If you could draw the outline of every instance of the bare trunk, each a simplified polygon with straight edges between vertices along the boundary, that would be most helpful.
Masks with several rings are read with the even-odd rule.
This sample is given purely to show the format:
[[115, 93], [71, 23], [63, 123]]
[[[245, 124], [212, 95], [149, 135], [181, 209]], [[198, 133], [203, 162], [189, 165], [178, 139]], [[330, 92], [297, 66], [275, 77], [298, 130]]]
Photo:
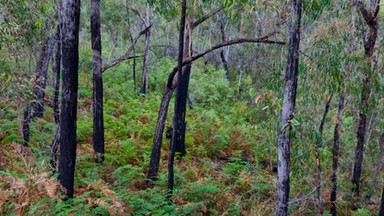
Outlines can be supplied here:
[[168, 110], [169, 104], [174, 88], [170, 88], [166, 87], [166, 89], [163, 95], [159, 111], [154, 137], [152, 151], [150, 159], [150, 164], [148, 174], [148, 179], [155, 180], [157, 179], [158, 172], [161, 153], [162, 142], [165, 125], [166, 118]]
[[40, 55], [39, 59], [37, 63], [36, 70], [34, 77], [35, 81], [35, 86], [33, 90], [33, 93], [35, 98], [36, 99], [31, 102], [31, 119], [39, 118], [43, 117], [44, 110], [45, 106], [44, 98], [45, 96], [46, 86], [48, 75], [48, 69], [51, 52], [51, 48], [53, 43], [52, 37], [48, 37], [42, 46]]
[[[230, 75], [227, 61], [226, 56], [225, 48], [222, 48], [221, 52], [220, 53], [221, 58], [226, 75], [226, 77], [229, 82], [230, 79]], [[224, 20], [220, 20], [220, 28], [222, 36], [222, 41], [223, 43], [226, 42], [225, 29]]]
[[180, 21], [179, 42], [178, 65], [178, 73], [177, 90], [175, 102], [175, 107], [173, 125], [173, 130], [172, 139], [169, 158], [168, 163], [168, 185], [169, 195], [171, 195], [173, 191], [174, 179], [174, 167], [173, 169], [175, 152], [178, 147], [179, 143], [177, 143], [178, 138], [178, 131], [180, 130], [179, 126], [180, 118], [179, 114], [180, 104], [182, 98], [183, 84], [182, 86], [183, 80], [183, 74], [182, 74], [184, 46], [184, 37], [186, 18], [186, 0], [182, 0], [181, 17]]
[[102, 60], [101, 43], [100, 20], [100, 0], [92, 0], [91, 3], [92, 7], [91, 12], [91, 30], [92, 48], [92, 52], [93, 88], [93, 147], [95, 155], [96, 162], [100, 163], [104, 161], [104, 131], [103, 108], [103, 93], [102, 68]]
[[319, 131], [317, 143], [316, 148], [316, 164], [318, 173], [317, 178], [317, 190], [316, 188], [317, 193], [318, 205], [319, 212], [322, 216], [324, 211], [323, 208], [323, 207], [321, 195], [322, 172], [321, 165], [320, 148], [322, 148], [322, 146], [323, 139], [322, 138], [323, 134], [323, 130], [326, 118], [328, 114], [330, 106], [333, 96], [333, 92], [332, 92], [326, 104], [324, 113], [319, 127]]
[[299, 55], [300, 33], [302, 2], [301, 0], [292, 0], [291, 13], [292, 15], [290, 27], [289, 44], [288, 61], [286, 69], [285, 78], [286, 85], [284, 91], [284, 99], [281, 118], [280, 128], [278, 136], [278, 174], [277, 181], [276, 204], [275, 215], [277, 216], [288, 215], [288, 204], [290, 188], [290, 179], [289, 175], [290, 171], [290, 155], [291, 139], [290, 137], [292, 128], [291, 121], [294, 117], [298, 77]]
[[57, 165], [57, 152], [59, 144], [60, 138], [59, 140], [60, 134], [60, 122], [59, 99], [60, 84], [61, 64], [61, 36], [60, 25], [58, 25], [57, 32], [55, 40], [56, 44], [54, 49], [53, 64], [52, 64], [54, 92], [53, 101], [53, 106], [55, 125], [56, 123], [55, 135], [50, 148], [51, 167], [56, 173]]
[[78, 68], [79, 52], [78, 48], [79, 36], [80, 1], [81, 0], [63, 0], [61, 13], [62, 25], [61, 29], [62, 33], [62, 97], [61, 102], [62, 106], [60, 118], [60, 151], [59, 174], [60, 182], [65, 189], [68, 198], [72, 198], [74, 191], [74, 175], [76, 159], [76, 132], [78, 84]]
[[355, 197], [360, 197], [360, 180], [362, 169], [362, 165], [364, 153], [364, 149], [366, 129], [366, 113], [369, 107], [368, 101], [370, 92], [371, 90], [369, 86], [370, 82], [371, 67], [371, 63], [375, 45], [377, 39], [378, 31], [378, 14], [380, 7], [380, 0], [376, 1], [374, 4], [371, 0], [371, 5], [369, 11], [366, 10], [364, 4], [360, 1], [357, 2], [362, 16], [369, 27], [369, 32], [367, 36], [364, 40], [365, 57], [369, 63], [369, 66], [365, 73], [362, 84], [362, 92], [360, 105], [358, 129], [357, 130], [357, 144], [355, 152], [355, 159], [351, 181], [353, 186], [352, 191]]
[[[145, 35], [145, 47], [143, 59], [143, 64], [142, 81], [141, 86], [140, 93], [147, 94], [148, 92], [148, 74], [149, 56], [149, 52], [151, 45], [151, 32], [152, 31], [148, 30]], [[146, 25], [149, 25], [150, 23], [150, 17], [149, 6], [147, 6], [146, 11]]]
[[334, 130], [334, 135], [333, 156], [332, 166], [331, 187], [331, 192], [330, 201], [331, 205], [330, 208], [330, 212], [332, 215], [336, 215], [336, 208], [337, 188], [337, 177], [338, 165], [339, 151], [339, 147], [340, 129], [342, 121], [342, 117], [344, 108], [345, 88], [344, 89], [342, 93], [340, 93], [338, 112], [337, 117], [337, 118]]

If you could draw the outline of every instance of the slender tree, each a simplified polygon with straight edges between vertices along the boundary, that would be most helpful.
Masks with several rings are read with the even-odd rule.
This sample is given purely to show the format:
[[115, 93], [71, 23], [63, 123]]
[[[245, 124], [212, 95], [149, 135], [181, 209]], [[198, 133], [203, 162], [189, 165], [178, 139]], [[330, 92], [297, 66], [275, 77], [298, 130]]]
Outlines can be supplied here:
[[179, 42], [178, 65], [178, 81], [174, 112], [175, 112], [173, 123], [173, 130], [171, 146], [170, 150], [170, 154], [168, 162], [168, 188], [172, 194], [174, 182], [174, 167], [173, 169], [174, 162], [175, 152], [179, 145], [178, 141], [182, 138], [177, 136], [179, 135], [178, 130], [181, 130], [184, 125], [184, 122], [181, 122], [182, 104], [183, 96], [183, 91], [185, 91], [186, 86], [183, 86], [183, 79], [182, 68], [184, 48], [184, 36], [185, 32], [186, 14], [186, 0], [182, 0], [181, 7], [180, 32], [179, 30]]
[[322, 216], [324, 210], [323, 209], [321, 194], [322, 173], [321, 164], [320, 149], [322, 146], [323, 138], [323, 132], [324, 126], [329, 110], [333, 96], [333, 90], [325, 106], [325, 110], [319, 127], [318, 135], [318, 139], [316, 143], [316, 164], [318, 173], [317, 178], [317, 189], [316, 187], [317, 192], [318, 206], [319, 212]]
[[76, 132], [78, 83], [78, 74], [79, 52], [78, 48], [79, 42], [79, 29], [80, 7], [80, 0], [63, 0], [62, 3], [61, 17], [62, 47], [62, 96], [61, 101], [62, 107], [60, 115], [60, 151], [59, 174], [60, 182], [65, 189], [68, 198], [72, 198], [74, 191], [74, 175], [76, 159]]
[[93, 146], [97, 162], [102, 162], [104, 159], [104, 131], [103, 108], [103, 93], [102, 70], [102, 61], [101, 44], [100, 21], [100, 0], [91, 0], [91, 32], [92, 50], [93, 90]]
[[290, 188], [290, 155], [291, 139], [290, 137], [292, 128], [291, 121], [294, 117], [298, 76], [299, 56], [300, 33], [302, 6], [302, 0], [292, 0], [291, 11], [291, 20], [289, 38], [288, 57], [288, 61], [285, 73], [285, 79], [286, 85], [284, 89], [284, 99], [281, 118], [280, 129], [278, 135], [278, 172], [277, 183], [276, 204], [275, 215], [288, 215], [288, 204]]
[[[337, 182], [338, 162], [339, 158], [340, 138], [340, 130], [341, 126], [345, 100], [346, 90], [345, 80], [342, 87], [343, 90], [340, 92], [339, 99], [338, 112], [335, 124], [334, 133], [333, 155], [332, 166], [331, 184], [330, 207], [330, 212], [333, 216], [337, 214], [337, 202], [336, 204], [337, 196]], [[353, 53], [354, 36], [355, 32], [354, 33], [355, 27], [355, 20], [356, 8], [353, 2], [355, 0], [351, 0], [351, 19], [350, 23], [351, 31], [349, 38], [349, 54], [352, 55]], [[347, 66], [346, 77], [349, 76], [353, 66], [353, 62], [349, 62]]]
[[362, 165], [364, 153], [364, 149], [366, 129], [366, 113], [369, 107], [368, 101], [371, 90], [369, 86], [370, 84], [370, 77], [372, 73], [371, 69], [372, 59], [373, 54], [378, 34], [378, 15], [380, 7], [380, 0], [370, 0], [370, 8], [368, 11], [362, 1], [357, 1], [357, 5], [359, 9], [361, 14], [369, 28], [368, 36], [364, 40], [364, 45], [365, 57], [369, 65], [366, 68], [364, 72], [364, 77], [362, 83], [362, 89], [360, 105], [359, 116], [359, 120], [357, 130], [357, 144], [355, 152], [355, 158], [351, 182], [353, 186], [352, 191], [355, 197], [359, 197], [360, 193], [360, 180], [362, 169]]
[[[143, 58], [143, 63], [142, 80], [141, 84], [140, 93], [147, 94], [148, 92], [148, 75], [149, 55], [149, 51], [151, 47], [151, 32], [149, 29], [145, 34], [145, 46]], [[151, 21], [149, 4], [146, 8], [146, 12], [145, 25], [148, 26], [149, 26]]]

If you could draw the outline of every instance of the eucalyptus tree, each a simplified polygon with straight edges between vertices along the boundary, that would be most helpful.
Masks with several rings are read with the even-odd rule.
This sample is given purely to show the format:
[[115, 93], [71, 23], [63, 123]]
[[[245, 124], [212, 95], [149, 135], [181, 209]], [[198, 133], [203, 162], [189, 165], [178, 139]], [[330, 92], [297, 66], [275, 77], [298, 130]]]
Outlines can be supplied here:
[[80, 0], [63, 0], [62, 3], [61, 18], [62, 52], [62, 94], [61, 101], [62, 107], [60, 115], [60, 150], [59, 173], [60, 182], [65, 189], [68, 198], [72, 198], [74, 191], [74, 175], [76, 159], [76, 132], [78, 85], [79, 44], [79, 30], [80, 8]]
[[[169, 75], [167, 84], [162, 99], [158, 116], [155, 132], [148, 174], [148, 178], [153, 180], [156, 179], [159, 167], [162, 140], [169, 103], [173, 92], [178, 83], [178, 78], [177, 74], [178, 70], [176, 66]], [[273, 31], [265, 34], [265, 35], [255, 38], [240, 37], [222, 42], [208, 48], [194, 55], [189, 54], [189, 57], [183, 60], [183, 66], [186, 66], [196, 60], [203, 57], [209, 53], [222, 48], [236, 44], [247, 43], [253, 43], [276, 44], [284, 45], [286, 43], [282, 41], [270, 39], [272, 36], [276, 35], [277, 31]], [[190, 22], [187, 35], [190, 39], [186, 38], [185, 44], [189, 45], [184, 47], [191, 47], [192, 40], [192, 33], [195, 28], [222, 10], [225, 6], [219, 6], [213, 9], [209, 12], [200, 16], [196, 21], [192, 21], [193, 16], [188, 16], [191, 22]], [[175, 132], [179, 133], [178, 137], [182, 139], [176, 147], [176, 150], [182, 154], [185, 152], [184, 141], [185, 131], [185, 127], [181, 130], [177, 128]], [[233, 7], [237, 1], [230, 3], [225, 3], [226, 7]], [[168, 4], [169, 2], [160, 1], [156, 4]], [[183, 114], [183, 121], [185, 124], [185, 114]], [[194, 12], [200, 11], [195, 8]], [[209, 2], [204, 2], [204, 4]], [[164, 8], [165, 6], [160, 7]]]
[[96, 162], [102, 162], [104, 159], [104, 129], [103, 106], [103, 92], [102, 69], [101, 35], [100, 28], [100, 0], [91, 0], [91, 34], [92, 50], [93, 90], [93, 146], [96, 157]]
[[296, 100], [297, 83], [298, 79], [299, 56], [300, 34], [302, 7], [302, 0], [292, 0], [291, 7], [291, 19], [289, 41], [288, 61], [285, 73], [285, 79], [286, 85], [284, 89], [284, 100], [282, 108], [280, 127], [278, 135], [278, 174], [277, 181], [276, 204], [275, 215], [288, 215], [288, 204], [290, 188], [290, 156], [291, 140], [290, 136], [292, 128], [291, 121], [293, 120]]
[[368, 26], [368, 35], [365, 31], [363, 40], [365, 57], [367, 64], [364, 68], [364, 75], [362, 83], [361, 93], [361, 97], [359, 115], [359, 120], [357, 128], [357, 143], [355, 151], [355, 158], [352, 175], [351, 182], [353, 186], [352, 191], [355, 196], [359, 197], [360, 193], [360, 180], [362, 169], [362, 165], [364, 153], [365, 136], [366, 132], [367, 112], [369, 108], [369, 104], [368, 101], [370, 97], [371, 88], [370, 85], [371, 80], [370, 79], [374, 72], [372, 71], [373, 55], [376, 42], [378, 35], [378, 30], [379, 26], [378, 21], [378, 16], [380, 8], [380, 0], [370, 0], [369, 10], [368, 8], [367, 10], [365, 4], [361, 1], [357, 1], [356, 3], [361, 15]]

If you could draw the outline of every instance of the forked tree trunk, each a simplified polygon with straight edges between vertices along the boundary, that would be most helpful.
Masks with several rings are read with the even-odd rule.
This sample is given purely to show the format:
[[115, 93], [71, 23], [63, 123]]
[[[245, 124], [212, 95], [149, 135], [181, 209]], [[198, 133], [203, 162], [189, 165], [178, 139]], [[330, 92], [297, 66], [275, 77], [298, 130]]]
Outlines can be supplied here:
[[369, 99], [369, 95], [371, 90], [369, 86], [370, 85], [371, 63], [374, 49], [377, 38], [378, 32], [378, 14], [380, 7], [380, 0], [377, 1], [371, 0], [370, 10], [368, 12], [365, 8], [364, 4], [360, 1], [357, 2], [362, 16], [366, 22], [369, 27], [369, 32], [367, 37], [364, 41], [365, 57], [369, 63], [369, 65], [364, 73], [365, 73], [362, 84], [362, 92], [360, 105], [358, 129], [357, 130], [357, 144], [355, 152], [355, 159], [351, 181], [353, 186], [352, 191], [355, 197], [359, 197], [360, 193], [360, 180], [362, 169], [362, 165], [364, 153], [364, 148], [366, 129], [366, 113], [369, 107], [368, 101]]
[[60, 150], [59, 173], [60, 182], [65, 189], [68, 198], [72, 198], [74, 191], [74, 175], [76, 159], [76, 132], [78, 84], [78, 72], [79, 52], [78, 48], [79, 36], [80, 1], [81, 0], [63, 0], [61, 14], [62, 25], [61, 29], [62, 33], [62, 95], [61, 102], [62, 106], [60, 117]]
[[288, 204], [290, 188], [290, 153], [291, 141], [290, 137], [292, 128], [291, 121], [294, 117], [298, 77], [299, 55], [300, 33], [302, 6], [302, 0], [292, 0], [291, 11], [291, 19], [289, 39], [288, 61], [285, 74], [285, 79], [286, 85], [284, 91], [284, 99], [281, 118], [280, 128], [278, 136], [278, 173], [277, 182], [276, 203], [275, 216], [284, 216], [288, 215]]
[[104, 161], [104, 131], [103, 108], [103, 92], [102, 69], [102, 62], [101, 43], [100, 20], [100, 0], [91, 0], [91, 32], [92, 50], [93, 90], [93, 147], [95, 155], [96, 162], [100, 163]]

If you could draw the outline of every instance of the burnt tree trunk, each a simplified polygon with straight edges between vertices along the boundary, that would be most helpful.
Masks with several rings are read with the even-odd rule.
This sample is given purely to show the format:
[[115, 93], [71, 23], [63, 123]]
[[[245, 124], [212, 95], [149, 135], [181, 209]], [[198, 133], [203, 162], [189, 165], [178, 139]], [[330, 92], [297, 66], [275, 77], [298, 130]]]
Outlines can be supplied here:
[[96, 162], [100, 163], [104, 161], [104, 131], [103, 108], [103, 92], [102, 69], [102, 62], [101, 43], [100, 20], [100, 0], [91, 0], [91, 30], [92, 52], [92, 59], [93, 81], [93, 147], [95, 155]]
[[319, 128], [318, 136], [316, 146], [316, 164], [318, 173], [317, 178], [317, 184], [316, 189], [317, 193], [318, 205], [319, 212], [322, 216], [323, 214], [323, 206], [321, 196], [321, 192], [322, 174], [321, 163], [320, 150], [322, 147], [323, 138], [322, 140], [324, 126], [326, 118], [328, 114], [330, 106], [333, 96], [333, 92], [332, 92], [326, 104], [325, 109]]
[[57, 32], [55, 38], [55, 42], [53, 60], [52, 66], [53, 76], [53, 85], [54, 89], [53, 98], [53, 108], [55, 124], [56, 124], [55, 136], [52, 142], [50, 150], [51, 166], [55, 172], [57, 167], [56, 158], [59, 143], [60, 127], [60, 121], [59, 100], [60, 82], [61, 60], [61, 36], [60, 25], [58, 25]]
[[181, 17], [180, 21], [179, 42], [178, 65], [178, 74], [177, 89], [175, 103], [173, 126], [173, 130], [172, 139], [169, 158], [168, 163], [168, 184], [169, 194], [172, 194], [174, 182], [174, 167], [173, 169], [175, 152], [179, 145], [178, 141], [180, 138], [178, 131], [181, 130], [180, 126], [182, 126], [184, 122], [180, 123], [181, 121], [181, 111], [182, 113], [181, 105], [183, 97], [182, 93], [183, 93], [185, 86], [183, 86], [183, 76], [182, 69], [183, 65], [184, 41], [184, 37], [186, 18], [186, 0], [182, 0]]
[[[140, 93], [145, 94], [149, 93], [148, 92], [148, 74], [149, 56], [149, 52], [151, 45], [151, 32], [152, 31], [148, 30], [145, 35], [145, 47], [143, 59], [143, 64], [142, 79]], [[149, 6], [147, 6], [146, 9], [146, 25], [149, 26], [150, 24], [150, 15]]]
[[282, 110], [281, 120], [278, 138], [278, 172], [277, 183], [276, 204], [275, 215], [288, 215], [288, 205], [290, 186], [290, 179], [289, 175], [290, 171], [290, 155], [291, 139], [290, 137], [292, 128], [291, 121], [294, 117], [298, 77], [299, 55], [300, 33], [302, 6], [302, 0], [292, 0], [291, 11], [291, 19], [289, 39], [288, 61], [285, 74], [285, 79], [286, 85], [284, 91], [284, 100]]
[[334, 130], [334, 140], [333, 149], [332, 154], [333, 152], [332, 170], [331, 183], [330, 208], [330, 214], [335, 215], [336, 215], [336, 209], [337, 187], [337, 174], [338, 168], [339, 148], [340, 144], [339, 140], [340, 134], [340, 129], [342, 121], [342, 117], [344, 108], [345, 88], [344, 86], [344, 90], [340, 94], [339, 102], [338, 111], [336, 122]]
[[61, 19], [62, 25], [61, 29], [62, 35], [62, 92], [60, 122], [60, 151], [59, 174], [60, 182], [65, 189], [68, 198], [72, 198], [74, 191], [74, 175], [76, 159], [76, 132], [78, 83], [78, 73], [79, 51], [78, 49], [79, 37], [80, 0], [63, 0], [62, 4]]
[[29, 146], [30, 136], [30, 129], [31, 113], [31, 109], [30, 104], [28, 101], [27, 103], [24, 110], [23, 121], [22, 130], [23, 140], [23, 144], [26, 148], [27, 147]]
[[41, 48], [41, 51], [39, 59], [37, 63], [36, 70], [34, 77], [35, 82], [35, 86], [33, 90], [33, 95], [34, 93], [35, 100], [31, 102], [31, 119], [39, 118], [43, 117], [44, 110], [45, 106], [44, 98], [45, 98], [46, 85], [48, 76], [48, 70], [50, 57], [51, 53], [51, 49], [53, 42], [52, 37], [48, 37], [44, 43]]
[[160, 159], [162, 142], [165, 125], [165, 122], [168, 110], [170, 100], [174, 90], [174, 88], [170, 88], [166, 87], [161, 103], [158, 116], [157, 123], [154, 136], [152, 151], [150, 160], [150, 164], [147, 178], [153, 180], [156, 180], [159, 168]]
[[[229, 71], [228, 64], [226, 56], [225, 48], [222, 48], [220, 54], [220, 55], [223, 65], [225, 71], [226, 77], [229, 82], [230, 79], [230, 75]], [[222, 42], [226, 42], [225, 29], [224, 19], [223, 21], [221, 18], [220, 23], [220, 29], [222, 37]]]
[[360, 180], [362, 169], [362, 165], [364, 154], [364, 148], [366, 129], [366, 120], [367, 118], [366, 113], [369, 107], [368, 103], [370, 91], [370, 74], [372, 73], [370, 64], [378, 34], [378, 14], [380, 7], [380, 0], [377, 1], [379, 2], [371, 1], [370, 11], [366, 11], [364, 4], [360, 1], [356, 2], [359, 8], [362, 16], [369, 27], [369, 32], [367, 36], [364, 40], [365, 57], [369, 63], [369, 66], [366, 67], [365, 75], [362, 82], [362, 90], [359, 115], [359, 119], [357, 131], [357, 144], [355, 152], [355, 158], [351, 182], [353, 186], [352, 191], [355, 197], [359, 197], [360, 193]]

